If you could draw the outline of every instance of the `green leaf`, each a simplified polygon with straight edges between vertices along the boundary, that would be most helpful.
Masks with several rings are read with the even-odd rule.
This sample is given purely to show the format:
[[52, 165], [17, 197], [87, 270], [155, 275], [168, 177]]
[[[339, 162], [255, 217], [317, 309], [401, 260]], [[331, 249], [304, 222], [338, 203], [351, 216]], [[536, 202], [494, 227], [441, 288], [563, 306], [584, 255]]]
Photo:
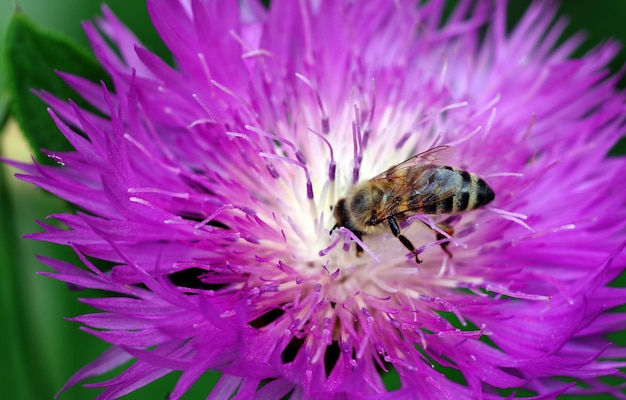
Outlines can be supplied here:
[[10, 97], [8, 89], [8, 82], [6, 68], [6, 64], [4, 59], [0, 59], [0, 131], [3, 129], [8, 118], [9, 99]]
[[[4, 396], [14, 398], [21, 396], [26, 399], [26, 395], [35, 396], [35, 391], [27, 386], [28, 378], [27, 367], [24, 355], [26, 351], [20, 323], [18, 282], [16, 271], [14, 267], [19, 261], [16, 226], [12, 200], [7, 182], [4, 165], [0, 165], [0, 222], [0, 314], [4, 327], [0, 332], [0, 340], [4, 343], [11, 343], [10, 347], [4, 345], [0, 351], [0, 357], [3, 361], [0, 365], [0, 374], [7, 379], [0, 383], [0, 389]], [[20, 393], [21, 389], [29, 393]]]
[[47, 149], [53, 151], [71, 150], [71, 146], [58, 130], [48, 114], [46, 105], [31, 90], [45, 90], [62, 99], [73, 98], [81, 108], [91, 109], [55, 72], [56, 70], [78, 75], [96, 82], [105, 79], [107, 75], [103, 69], [89, 52], [69, 39], [57, 33], [46, 31], [32, 23], [23, 13], [15, 12], [8, 28], [5, 45], [5, 51], [9, 93], [11, 100], [11, 111], [35, 153], [39, 162], [52, 163], [48, 158], [39, 153], [39, 149]]
[[[8, 82], [6, 72], [6, 67], [4, 58], [0, 56], [0, 135], [3, 130], [7, 120], [9, 100], [8, 87]], [[0, 3], [0, 44], [4, 43], [5, 33], [7, 29], [11, 10], [14, 5], [6, 3]], [[0, 49], [2, 49], [1, 44]]]

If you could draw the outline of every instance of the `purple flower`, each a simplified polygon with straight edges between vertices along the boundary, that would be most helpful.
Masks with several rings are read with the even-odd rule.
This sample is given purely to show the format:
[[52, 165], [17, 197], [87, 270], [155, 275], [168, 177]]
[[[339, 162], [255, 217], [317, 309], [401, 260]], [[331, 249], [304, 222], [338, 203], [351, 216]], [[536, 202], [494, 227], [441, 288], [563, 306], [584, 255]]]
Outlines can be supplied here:
[[[175, 68], [153, 55], [105, 8], [103, 20], [84, 26], [95, 53], [115, 84], [107, 88], [66, 73], [61, 76], [100, 112], [92, 113], [42, 92], [57, 125], [76, 151], [51, 154], [61, 166], [18, 165], [28, 173], [20, 177], [75, 204], [80, 212], [52, 215], [69, 229], [48, 225], [30, 238], [72, 246], [87, 268], [52, 259], [43, 260], [57, 272], [45, 274], [79, 287], [105, 290], [113, 294], [82, 300], [101, 312], [72, 318], [111, 346], [110, 350], [72, 377], [66, 387], [134, 360], [118, 377], [91, 386], [105, 388], [98, 399], [117, 398], [175, 370], [184, 371], [170, 397], [177, 400], [208, 369], [224, 373], [208, 398], [316, 398], [501, 398], [521, 389], [540, 398], [553, 398], [562, 393], [623, 393], [600, 378], [620, 375], [626, 350], [611, 343], [605, 335], [626, 329], [625, 314], [611, 310], [624, 302], [626, 290], [608, 285], [625, 269], [626, 203], [623, 194], [624, 158], [605, 157], [624, 128], [625, 102], [605, 68], [618, 49], [610, 42], [579, 59], [567, 59], [580, 42], [578, 36], [557, 47], [555, 43], [565, 26], [551, 7], [534, 3], [520, 22], [507, 34], [505, 3], [461, 1], [449, 18], [442, 22], [443, 2], [433, 1], [418, 7], [415, 1], [284, 1], [266, 10], [254, 1], [150, 1], [147, 8], [159, 33], [174, 55]], [[468, 171], [487, 181], [496, 199], [484, 207], [457, 215], [399, 214], [401, 232], [417, 249], [421, 264], [386, 227], [380, 234], [361, 235], [336, 224], [332, 209], [354, 184], [370, 179], [396, 164], [438, 145], [448, 145], [454, 152], [437, 152], [438, 163]], [[91, 258], [108, 260], [116, 266], [106, 271], [91, 263]], [[400, 383], [392, 388], [383, 377], [396, 375]], [[396, 181], [396, 195], [411, 192]], [[458, 370], [456, 380], [446, 372]]]

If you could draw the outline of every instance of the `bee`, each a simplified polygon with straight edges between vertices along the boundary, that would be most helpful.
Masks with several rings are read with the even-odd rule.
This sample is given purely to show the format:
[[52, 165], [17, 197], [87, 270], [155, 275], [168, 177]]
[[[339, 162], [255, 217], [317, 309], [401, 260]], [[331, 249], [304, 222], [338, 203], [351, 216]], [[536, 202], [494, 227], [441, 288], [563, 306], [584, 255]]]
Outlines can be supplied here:
[[[464, 170], [437, 163], [438, 153], [448, 150], [449, 146], [439, 146], [416, 155], [403, 162], [392, 167], [371, 179], [357, 184], [350, 189], [345, 198], [340, 199], [333, 209], [336, 224], [331, 231], [340, 227], [345, 227], [361, 240], [364, 235], [376, 235], [388, 230], [415, 256], [416, 263], [420, 263], [417, 251], [411, 241], [401, 234], [400, 225], [410, 216], [416, 214], [434, 215], [447, 214], [457, 214], [477, 209], [486, 205], [495, 199], [495, 194], [488, 184], [477, 175]], [[450, 235], [455, 231], [448, 225], [441, 223], [440, 228]], [[450, 256], [446, 242], [441, 245], [443, 250]], [[364, 250], [357, 243], [357, 256]], [[437, 239], [443, 239], [444, 235], [437, 233]]]

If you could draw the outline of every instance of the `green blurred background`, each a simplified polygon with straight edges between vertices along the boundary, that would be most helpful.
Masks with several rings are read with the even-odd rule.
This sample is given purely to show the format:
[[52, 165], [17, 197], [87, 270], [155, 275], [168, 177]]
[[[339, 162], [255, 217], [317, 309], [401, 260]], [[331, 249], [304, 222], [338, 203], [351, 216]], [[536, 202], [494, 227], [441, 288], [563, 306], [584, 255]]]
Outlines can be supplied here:
[[[4, 178], [0, 182], [0, 277], [1, 312], [0, 347], [0, 396], [4, 399], [50, 399], [54, 394], [76, 370], [95, 358], [107, 347], [102, 342], [79, 330], [77, 324], [63, 321], [62, 317], [74, 316], [91, 311], [76, 301], [77, 297], [88, 297], [89, 293], [68, 291], [65, 284], [34, 274], [47, 268], [34, 258], [34, 253], [68, 259], [73, 257], [65, 248], [19, 239], [20, 235], [39, 230], [35, 220], [66, 209], [63, 202], [9, 176], [15, 172], [3, 167]], [[561, 7], [561, 12], [572, 20], [567, 32], [586, 31], [588, 39], [580, 54], [601, 41], [614, 37], [626, 44], [626, 0], [607, 0], [598, 2], [568, 0]], [[19, 2], [19, 8], [32, 20], [45, 28], [61, 32], [83, 45], [88, 45], [80, 24], [81, 20], [93, 19], [99, 15], [101, 0], [24, 0]], [[113, 0], [106, 2], [120, 19], [130, 27], [148, 48], [168, 58], [166, 49], [152, 28], [143, 1]], [[15, 124], [9, 120], [2, 132], [0, 146], [3, 155], [26, 161], [30, 160], [30, 151], [21, 138]], [[172, 388], [178, 375], [174, 374], [124, 398], [129, 399], [165, 399]], [[216, 377], [209, 376], [193, 387], [185, 399], [205, 398]], [[3, 37], [11, 15], [16, 6], [10, 0], [0, 0], [0, 33]], [[60, 399], [92, 399], [99, 390], [76, 387], [64, 393]], [[516, 0], [510, 4], [513, 19], [525, 9], [530, 1]], [[623, 67], [626, 55], [623, 50], [611, 66], [615, 72]]]

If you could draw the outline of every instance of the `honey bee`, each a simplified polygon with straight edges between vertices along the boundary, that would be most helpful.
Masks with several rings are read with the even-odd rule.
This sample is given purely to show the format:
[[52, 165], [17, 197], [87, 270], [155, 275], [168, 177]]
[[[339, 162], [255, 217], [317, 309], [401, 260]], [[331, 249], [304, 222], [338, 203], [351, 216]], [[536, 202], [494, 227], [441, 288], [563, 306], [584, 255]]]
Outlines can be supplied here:
[[[392, 167], [371, 179], [357, 184], [351, 188], [346, 196], [338, 201], [333, 210], [336, 224], [333, 228], [345, 227], [361, 240], [364, 235], [373, 235], [383, 233], [387, 228], [415, 256], [416, 263], [420, 263], [417, 251], [411, 241], [401, 234], [400, 225], [410, 216], [416, 214], [436, 215], [443, 214], [456, 214], [477, 209], [491, 202], [495, 197], [494, 192], [483, 179], [472, 173], [445, 165], [437, 164], [437, 154], [450, 148], [447, 146], [439, 146], [416, 155], [401, 163]], [[454, 232], [450, 226], [441, 223], [440, 228], [450, 235]], [[357, 256], [364, 250], [357, 243]], [[451, 256], [446, 247], [447, 242], [441, 245], [443, 250]], [[444, 235], [437, 233], [438, 239], [442, 239]]]

